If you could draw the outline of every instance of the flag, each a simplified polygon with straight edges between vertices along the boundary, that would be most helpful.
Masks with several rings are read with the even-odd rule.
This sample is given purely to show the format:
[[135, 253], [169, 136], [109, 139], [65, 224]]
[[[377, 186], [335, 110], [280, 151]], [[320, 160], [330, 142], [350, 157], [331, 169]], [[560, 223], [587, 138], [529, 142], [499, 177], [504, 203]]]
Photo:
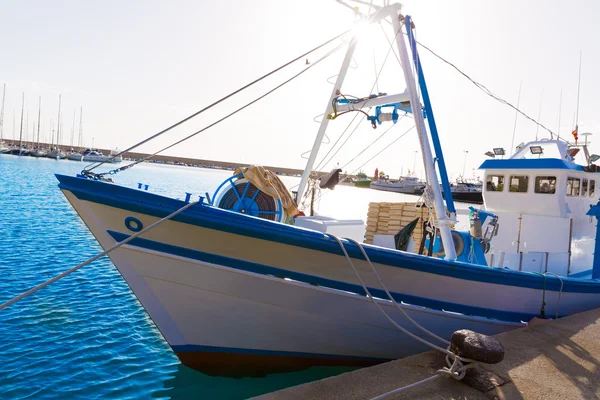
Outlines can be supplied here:
[[578, 126], [576, 126], [574, 130], [573, 129], [572, 134], [575, 140], [576, 143], [578, 139]]

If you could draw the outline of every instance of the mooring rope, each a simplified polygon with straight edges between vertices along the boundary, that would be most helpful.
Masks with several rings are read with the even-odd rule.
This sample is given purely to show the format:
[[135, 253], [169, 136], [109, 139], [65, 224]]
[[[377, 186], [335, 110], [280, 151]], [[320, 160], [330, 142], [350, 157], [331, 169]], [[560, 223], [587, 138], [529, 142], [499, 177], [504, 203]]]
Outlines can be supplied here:
[[98, 259], [110, 253], [111, 252], [152, 229], [177, 215], [194, 205], [198, 204], [198, 202], [191, 202], [165, 217], [159, 220], [138, 232], [130, 236], [126, 239], [116, 244], [110, 248], [96, 255], [74, 267], [58, 275], [31, 289], [0, 305], [0, 311], [47, 286], [72, 273]]
[[[373, 297], [367, 287], [357, 270], [342, 241], [337, 236], [330, 234], [326, 234], [338, 243], [367, 296], [388, 321], [403, 333], [433, 349], [441, 352], [446, 355], [446, 362], [448, 366], [437, 370], [436, 374], [420, 381], [398, 388], [373, 398], [370, 400], [380, 400], [395, 394], [403, 392], [431, 381], [435, 380], [441, 376], [447, 376], [457, 380], [461, 380], [465, 377], [467, 370], [476, 366], [477, 362], [472, 360], [461, 357], [450, 351], [450, 346], [446, 349], [438, 346], [412, 333], [401, 326], [392, 319], [381, 307]], [[371, 267], [387, 295], [392, 302], [414, 326], [431, 336], [445, 343], [449, 344], [450, 342], [434, 334], [415, 321], [398, 305], [385, 286], [363, 247], [360, 243], [353, 239], [345, 238], [347, 240], [355, 244], [361, 251], [366, 260]]]

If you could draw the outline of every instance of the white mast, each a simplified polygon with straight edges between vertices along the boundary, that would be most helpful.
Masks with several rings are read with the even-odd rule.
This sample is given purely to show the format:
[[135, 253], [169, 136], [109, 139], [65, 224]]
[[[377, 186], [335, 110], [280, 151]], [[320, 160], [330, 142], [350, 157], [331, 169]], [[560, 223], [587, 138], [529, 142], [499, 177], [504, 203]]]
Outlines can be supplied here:
[[39, 98], [38, 116], [37, 135], [37, 147], [36, 149], [39, 153], [39, 144], [40, 134], [41, 116], [41, 95]]
[[59, 149], [59, 140], [61, 121], [60, 122], [61, 112], [61, 94], [59, 94], [59, 102], [58, 113], [57, 124], [56, 141], [57, 149]]
[[436, 223], [439, 228], [446, 260], [454, 260], [457, 258], [450, 227], [454, 220], [446, 217], [446, 212], [436, 171], [430, 144], [426, 129], [421, 106], [419, 92], [417, 92], [416, 84], [407, 50], [402, 28], [400, 11], [401, 6], [396, 4], [397, 12], [392, 14], [392, 22], [397, 44], [405, 80], [410, 96], [410, 102], [422, 152], [427, 181], [433, 193], [434, 206], [437, 218]]
[[20, 132], [19, 147], [18, 154], [20, 157], [22, 150], [22, 141], [23, 125], [23, 121], [24, 103], [24, 93], [23, 91], [22, 98], [22, 106], [21, 117]]
[[80, 118], [79, 129], [79, 133], [78, 146], [80, 149], [81, 151], [82, 143], [82, 106], [80, 109]]
[[3, 122], [4, 114], [5, 98], [5, 94], [6, 84], [3, 85], [3, 90], [2, 105], [0, 111], [0, 146], [2, 145], [3, 141]]
[[307, 183], [313, 168], [328, 125], [330, 121], [328, 117], [333, 111], [332, 100], [339, 95], [342, 84], [344, 80], [357, 44], [357, 37], [353, 36], [349, 45], [330, 97], [317, 135], [298, 188], [296, 199], [298, 204], [302, 201], [302, 197], [306, 188]]

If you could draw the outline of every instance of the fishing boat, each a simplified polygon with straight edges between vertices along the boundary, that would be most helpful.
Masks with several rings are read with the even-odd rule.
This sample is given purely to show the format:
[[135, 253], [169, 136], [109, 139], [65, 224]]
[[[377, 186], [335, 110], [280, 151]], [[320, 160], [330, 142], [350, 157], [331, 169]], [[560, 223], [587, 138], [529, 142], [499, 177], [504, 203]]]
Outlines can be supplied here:
[[390, 179], [384, 176], [385, 177], [381, 177], [372, 183], [370, 187], [377, 190], [388, 191], [407, 194], [415, 194], [419, 195], [423, 193], [426, 185], [419, 181], [418, 177], [410, 176], [401, 176], [398, 180]]
[[91, 149], [87, 148], [89, 149], [85, 149], [80, 158], [81, 161], [90, 162], [103, 162], [118, 163], [122, 161], [122, 156], [115, 156], [115, 153], [113, 152], [108, 156], [97, 150]]
[[370, 187], [371, 183], [371, 179], [363, 172], [362, 171], [356, 174], [357, 178], [353, 179], [354, 186], [359, 187], [366, 188]]
[[[365, 20], [375, 24], [390, 16], [395, 39], [407, 90], [397, 94], [369, 94], [355, 99], [340, 95], [359, 37], [349, 37], [345, 55], [317, 135], [294, 200], [275, 175], [258, 167], [239, 170], [212, 194], [192, 203], [190, 195], [181, 200], [115, 184], [118, 173], [142, 161], [104, 173], [94, 172], [94, 165], [76, 176], [56, 175], [62, 192], [102, 246], [183, 364], [213, 375], [244, 376], [299, 369], [319, 365], [370, 365], [420, 352], [426, 347], [395, 328], [391, 321], [421, 337], [425, 335], [401, 313], [401, 309], [424, 328], [447, 340], [456, 329], [469, 329], [485, 334], [495, 334], [523, 327], [534, 317], [560, 317], [600, 307], [600, 259], [581, 249], [594, 244], [595, 220], [599, 212], [596, 184], [599, 179], [591, 156], [581, 165], [574, 162], [577, 148], [561, 139], [530, 142], [507, 160], [487, 160], [480, 168], [490, 186], [483, 193], [485, 209], [470, 209], [468, 231], [455, 231], [456, 213], [433, 111], [409, 16], [401, 15], [401, 4], [381, 6]], [[396, 123], [398, 111], [408, 109], [412, 114], [423, 156], [427, 182], [424, 197], [433, 227], [425, 255], [360, 243], [364, 227], [363, 221], [346, 221], [323, 217], [302, 217], [297, 207], [319, 185], [310, 177], [328, 125], [342, 112], [375, 108], [370, 124]], [[442, 198], [438, 175], [447, 199]], [[558, 155], [547, 150], [554, 146]]]
[[[450, 188], [452, 192], [452, 196], [455, 201], [467, 203], [479, 204], [483, 204], [483, 197], [482, 193], [483, 187], [483, 182], [478, 182], [458, 181], [451, 184]], [[443, 190], [441, 194], [445, 197]]]

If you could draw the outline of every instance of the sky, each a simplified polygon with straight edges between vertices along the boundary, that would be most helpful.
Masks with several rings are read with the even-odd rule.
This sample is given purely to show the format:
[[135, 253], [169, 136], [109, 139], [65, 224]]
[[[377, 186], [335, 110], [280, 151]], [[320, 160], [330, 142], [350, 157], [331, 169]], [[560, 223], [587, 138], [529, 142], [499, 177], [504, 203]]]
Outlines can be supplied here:
[[[33, 138], [33, 124], [37, 122], [39, 96], [42, 100], [41, 136], [49, 142], [58, 117], [58, 96], [62, 95], [62, 144], [70, 145], [74, 111], [76, 115], [74, 144], [78, 142], [80, 106], [83, 110], [82, 135], [85, 146], [123, 149], [159, 131], [325, 41], [354, 26], [353, 13], [333, 0], [272, 0], [211, 2], [186, 0], [73, 1], [0, 1], [0, 85], [6, 84], [3, 137], [19, 136], [21, 97], [24, 92], [27, 127], [25, 137]], [[582, 51], [579, 131], [600, 134], [600, 121], [597, 111], [600, 77], [595, 73], [600, 65], [600, 35], [595, 19], [600, 13], [600, 2], [594, 0], [554, 1], [406, 0], [403, 11], [413, 17], [417, 39], [498, 96], [512, 103], [556, 133], [560, 121], [560, 135], [570, 139], [576, 112], [579, 56]], [[285, 86], [222, 123], [163, 153], [171, 155], [296, 168], [304, 168], [302, 154], [311, 149], [317, 131], [319, 115], [324, 113], [332, 88], [327, 79], [338, 74], [345, 47]], [[511, 148], [516, 112], [484, 94], [458, 72], [422, 48], [420, 53], [449, 173], [453, 179], [462, 174], [471, 177], [493, 147]], [[374, 131], [360, 115], [349, 128], [359, 127], [324, 170], [339, 166], [350, 172], [361, 167], [370, 176], [376, 168], [394, 177], [412, 170], [423, 176], [421, 155], [415, 130], [396, 141], [413, 123], [405, 117], [369, 148], [364, 150], [390, 126], [384, 124]], [[390, 94], [402, 92], [406, 86], [393, 52], [383, 64], [390, 47], [386, 38], [394, 36], [389, 23], [361, 30], [361, 41], [341, 92], [361, 97], [377, 91]], [[136, 150], [154, 152], [228, 114], [304, 69], [304, 60]], [[329, 144], [324, 143], [317, 159], [321, 159], [355, 116], [348, 113], [329, 123]], [[536, 138], [536, 125], [519, 116], [516, 123], [514, 145]], [[311, 63], [342, 42], [337, 42], [308, 58]], [[600, 152], [591, 136], [591, 152]], [[549, 133], [539, 128], [538, 137], [548, 137]], [[379, 79], [375, 83], [376, 69], [383, 68]], [[358, 6], [363, 13], [369, 6]]]

